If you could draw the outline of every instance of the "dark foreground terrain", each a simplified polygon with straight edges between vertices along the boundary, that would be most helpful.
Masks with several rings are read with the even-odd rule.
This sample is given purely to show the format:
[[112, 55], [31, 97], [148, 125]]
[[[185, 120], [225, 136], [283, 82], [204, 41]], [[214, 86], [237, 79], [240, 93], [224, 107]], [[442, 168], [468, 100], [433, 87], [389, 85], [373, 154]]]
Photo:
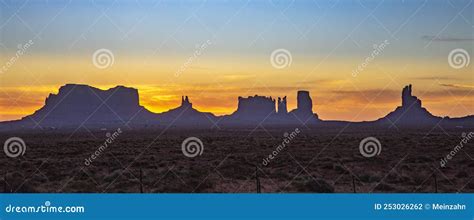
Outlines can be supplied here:
[[[291, 139], [288, 145], [269, 161], [267, 166], [261, 164], [296, 128], [275, 130], [269, 129], [246, 130], [184, 131], [132, 131], [125, 129], [112, 140], [104, 150], [87, 166], [85, 162], [113, 134], [114, 130], [95, 132], [83, 131], [64, 133], [53, 131], [33, 134], [29, 133], [0, 134], [0, 141], [4, 141], [10, 137], [21, 137], [26, 143], [26, 153], [16, 158], [11, 158], [2, 153], [0, 160], [1, 168], [0, 191], [11, 192], [131, 192], [157, 193], [168, 192], [261, 192], [265, 193], [300, 192], [474, 192], [474, 140], [469, 140], [446, 164], [443, 169], [440, 165], [440, 160], [452, 151], [463, 139], [462, 134], [470, 133], [464, 129], [445, 131], [441, 130], [423, 131], [417, 130], [403, 131], [394, 129], [389, 131], [363, 130], [351, 130], [347, 129], [340, 133], [341, 129], [314, 129], [300, 128], [301, 132]], [[359, 144], [365, 137], [374, 137], [381, 141], [381, 154], [369, 158], [362, 156], [359, 150]], [[182, 142], [189, 137], [196, 137], [203, 141], [204, 149], [201, 155], [191, 158], [184, 155], [181, 149]]]

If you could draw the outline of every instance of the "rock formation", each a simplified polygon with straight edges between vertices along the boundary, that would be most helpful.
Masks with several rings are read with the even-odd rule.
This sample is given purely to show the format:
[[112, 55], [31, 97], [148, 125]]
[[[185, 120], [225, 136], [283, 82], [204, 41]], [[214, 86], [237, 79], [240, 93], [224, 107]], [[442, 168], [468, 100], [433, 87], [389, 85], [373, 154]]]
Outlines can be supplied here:
[[311, 112], [312, 114], [312, 106], [313, 108], [312, 100], [308, 91], [298, 91], [297, 96], [297, 108], [299, 111], [306, 112]]
[[195, 109], [187, 96], [183, 96], [181, 100], [181, 106], [163, 113], [156, 114], [149, 111], [139, 104], [139, 99], [138, 90], [131, 88], [120, 86], [106, 90], [102, 90], [85, 85], [68, 84], [60, 88], [58, 94], [52, 94], [47, 98], [44, 106], [32, 115], [24, 118], [16, 124], [21, 127], [36, 128], [68, 128], [81, 127], [96, 128], [124, 126], [128, 127], [133, 126], [143, 127], [154, 126], [184, 126], [195, 127], [200, 126], [209, 128], [215, 124], [216, 118], [213, 114], [200, 112]]
[[154, 117], [152, 113], [148, 111], [139, 104], [139, 99], [138, 90], [131, 88], [120, 86], [106, 90], [102, 90], [85, 85], [67, 84], [59, 89], [58, 94], [50, 94], [43, 107], [30, 116], [25, 117], [23, 120], [33, 123], [38, 127], [45, 126], [55, 126], [74, 124], [93, 124], [116, 123], [118, 122], [125, 123], [132, 119], [143, 120], [149, 119]]
[[[302, 124], [309, 125], [315, 122], [319, 121], [317, 115], [312, 112], [312, 100], [308, 91], [298, 91], [298, 100], [297, 109], [288, 112], [287, 107], [287, 97], [279, 98], [276, 100], [271, 97], [260, 96], [256, 95], [245, 98], [243, 97], [239, 97], [238, 108], [233, 114], [225, 117], [223, 124], [239, 125], [250, 125], [254, 126], [263, 125], [291, 125]], [[277, 110], [274, 108], [277, 103]]]
[[173, 126], [181, 126], [194, 127], [211, 128], [216, 125], [217, 119], [212, 113], [201, 112], [194, 108], [188, 97], [189, 96], [182, 96], [181, 103], [179, 107], [169, 110], [169, 111], [158, 114], [158, 122], [162, 124]]
[[182, 96], [182, 98], [181, 107], [190, 108], [192, 108], [192, 103], [190, 103], [188, 96]]
[[418, 126], [416, 127], [425, 126], [430, 126], [436, 124], [441, 118], [432, 115], [427, 109], [423, 108], [421, 100], [416, 97], [412, 95], [412, 85], [408, 85], [403, 88], [402, 93], [402, 105], [396, 108], [396, 110], [390, 113], [383, 118], [378, 120], [379, 122], [383, 122], [391, 126]]
[[404, 87], [402, 91], [402, 107], [407, 108], [411, 107], [416, 108], [422, 108], [421, 100], [420, 100], [415, 96], [412, 95], [412, 85], [407, 85], [409, 86]]
[[277, 102], [278, 108], [277, 113], [281, 115], [286, 115], [288, 113], [287, 106], [287, 98], [286, 96], [282, 98], [279, 97], [278, 100], [278, 104]]
[[238, 106], [237, 111], [232, 115], [238, 118], [248, 120], [260, 120], [271, 115], [276, 113], [275, 106], [275, 101], [272, 97], [268, 97], [255, 95], [254, 97], [250, 96], [246, 98], [242, 97], [238, 97]]
[[317, 114], [314, 114], [312, 110], [312, 106], [313, 106], [311, 97], [310, 96], [309, 91], [298, 91], [297, 96], [297, 109], [293, 110], [290, 112], [296, 119], [297, 120], [304, 123], [313, 122], [318, 120], [318, 118]]

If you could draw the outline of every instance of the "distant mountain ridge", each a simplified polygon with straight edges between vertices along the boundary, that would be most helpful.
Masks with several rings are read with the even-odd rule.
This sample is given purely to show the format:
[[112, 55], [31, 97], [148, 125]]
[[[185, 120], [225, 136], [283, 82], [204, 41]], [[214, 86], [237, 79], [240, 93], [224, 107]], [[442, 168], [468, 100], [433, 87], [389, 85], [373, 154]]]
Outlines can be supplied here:
[[375, 121], [363, 122], [326, 121], [322, 120], [312, 111], [313, 103], [309, 91], [298, 91], [297, 98], [297, 109], [287, 111], [286, 97], [275, 99], [271, 97], [260, 96], [238, 97], [238, 108], [233, 114], [222, 116], [216, 116], [212, 113], [202, 112], [195, 109], [187, 96], [183, 96], [180, 106], [163, 113], [154, 113], [141, 106], [139, 100], [139, 94], [137, 89], [122, 86], [118, 86], [107, 90], [103, 90], [86, 85], [68, 84], [60, 88], [58, 94], [51, 94], [46, 98], [44, 106], [31, 115], [25, 117], [20, 120], [0, 123], [0, 130], [31, 129], [56, 129], [85, 127], [93, 129], [121, 126], [127, 126], [135, 128], [166, 127], [197, 128], [208, 128], [270, 125], [275, 126], [292, 126], [296, 125], [314, 127], [332, 125], [343, 125], [350, 124], [381, 127], [426, 127], [430, 126], [463, 127], [474, 127], [474, 115], [460, 118], [438, 117], [433, 115], [426, 109], [422, 107], [422, 101], [412, 94], [412, 85], [407, 85], [402, 91], [402, 104], [386, 116]]

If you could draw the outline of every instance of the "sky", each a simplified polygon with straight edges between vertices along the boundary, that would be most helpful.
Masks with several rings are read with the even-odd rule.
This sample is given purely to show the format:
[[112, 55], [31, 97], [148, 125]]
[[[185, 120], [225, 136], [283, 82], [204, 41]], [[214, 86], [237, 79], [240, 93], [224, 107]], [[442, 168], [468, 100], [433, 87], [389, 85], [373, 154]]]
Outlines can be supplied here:
[[[182, 95], [187, 95], [198, 110], [221, 115], [229, 114], [236, 110], [238, 96], [262, 95], [276, 97], [288, 96], [288, 109], [295, 108], [297, 90], [309, 90], [313, 100], [313, 109], [322, 119], [355, 121], [374, 120], [384, 116], [401, 104], [401, 89], [408, 84], [413, 84], [414, 94], [422, 100], [425, 107], [435, 115], [457, 117], [474, 114], [474, 63], [470, 59], [474, 52], [474, 0], [314, 0], [310, 1], [272, 0], [251, 1], [241, 0], [185, 0], [181, 1], [163, 0], [97, 0], [93, 1], [47, 0], [34, 0], [24, 1], [0, 0], [0, 121], [20, 119], [40, 108], [50, 93], [57, 93], [60, 86], [70, 83], [86, 84], [103, 89], [123, 85], [139, 89], [141, 104], [150, 110], [159, 113], [178, 106]], [[113, 55], [106, 57], [114, 61], [100, 66], [93, 54], [104, 49]], [[461, 64], [450, 63], [450, 53], [460, 49], [465, 52]], [[284, 51], [282, 67], [271, 54], [275, 51]]]

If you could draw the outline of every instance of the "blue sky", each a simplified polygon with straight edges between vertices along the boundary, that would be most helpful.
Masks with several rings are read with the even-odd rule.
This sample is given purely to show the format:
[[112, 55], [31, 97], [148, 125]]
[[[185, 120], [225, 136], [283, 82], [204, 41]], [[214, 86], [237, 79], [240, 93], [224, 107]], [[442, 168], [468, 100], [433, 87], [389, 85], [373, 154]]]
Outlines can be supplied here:
[[[215, 46], [211, 53], [223, 53], [244, 54], [265, 53], [276, 46], [287, 48], [298, 53], [313, 55], [325, 55], [333, 50], [335, 46], [350, 34], [350, 39], [336, 51], [335, 56], [344, 56], [367, 53], [367, 48], [386, 39], [397, 44], [397, 48], [391, 51], [392, 56], [416, 56], [420, 48], [430, 54], [444, 54], [443, 45], [425, 48], [427, 43], [423, 36], [435, 37], [442, 30], [439, 38], [473, 39], [474, 7], [470, 0], [458, 0], [454, 1], [440, 0], [429, 1], [419, 0], [354, 1], [350, 0], [294, 1], [285, 0], [267, 1], [193, 1], [114, 1], [110, 0], [96, 1], [74, 1], [69, 6], [67, 1], [38, 1], [32, 0], [23, 5], [24, 1], [4, 1], [1, 11], [2, 17], [1, 41], [7, 48], [11, 49], [33, 37], [52, 21], [42, 33], [38, 39], [41, 43], [34, 51], [41, 53], [86, 53], [100, 45], [138, 53], [150, 53], [172, 34], [178, 45], [167, 45], [162, 49], [167, 52], [180, 53], [194, 49], [195, 45], [215, 37]], [[4, 24], [6, 20], [21, 7], [25, 8], [17, 15], [22, 18]], [[457, 42], [460, 46], [473, 43], [468, 41]], [[61, 10], [60, 19], [52, 20]], [[465, 8], [460, 17], [457, 15], [461, 8]], [[234, 15], [238, 16], [225, 25]], [[81, 35], [88, 39], [83, 41]], [[74, 41], [80, 41], [71, 46]], [[21, 23], [28, 23], [27, 27]]]

